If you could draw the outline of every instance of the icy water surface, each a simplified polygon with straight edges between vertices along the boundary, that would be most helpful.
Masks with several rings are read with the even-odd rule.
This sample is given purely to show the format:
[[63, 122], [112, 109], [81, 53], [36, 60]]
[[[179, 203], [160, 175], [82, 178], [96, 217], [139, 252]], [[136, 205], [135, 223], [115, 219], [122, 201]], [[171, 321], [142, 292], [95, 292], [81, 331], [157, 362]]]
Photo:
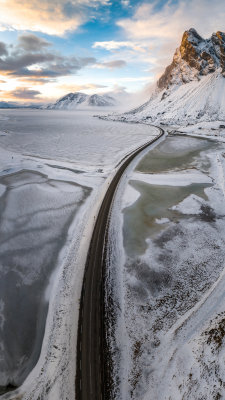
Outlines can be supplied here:
[[66, 182], [50, 179], [45, 175], [33, 171], [24, 170], [0, 177], [0, 186], [3, 190], [0, 199], [0, 346], [1, 350], [0, 361], [0, 385], [4, 393], [5, 386], [13, 385], [18, 387], [38, 360], [43, 337], [48, 306], [48, 298], [45, 293], [50, 281], [51, 274], [56, 266], [59, 254], [66, 241], [69, 227], [78, 208], [89, 194], [91, 189], [77, 185], [70, 181]]
[[[131, 145], [135, 149], [138, 141], [140, 144], [147, 141], [152, 134], [151, 128], [141, 124], [135, 125], [101, 120], [92, 116], [93, 112], [81, 111], [31, 110], [0, 110], [0, 145], [7, 149], [27, 155], [48, 159], [68, 161], [72, 162], [82, 169], [87, 170], [94, 170], [108, 166], [115, 166], [123, 157], [127, 148], [128, 152]], [[99, 113], [98, 109], [95, 113]]]
[[[212, 185], [209, 183], [188, 183], [183, 186], [176, 186], [176, 175], [174, 175], [174, 181], [172, 185], [159, 184], [155, 185], [131, 179], [130, 184], [140, 195], [138, 200], [124, 211], [124, 243], [127, 253], [131, 256], [143, 254], [148, 246], [146, 239], [158, 233], [165, 228], [166, 223], [161, 224], [157, 222], [162, 218], [167, 219], [174, 223], [180, 223], [178, 221], [188, 216], [171, 209], [175, 204], [179, 203], [192, 194], [207, 200], [205, 189]], [[191, 171], [208, 173], [210, 166], [210, 161], [206, 156], [207, 152], [219, 147], [217, 143], [208, 140], [180, 137], [168, 138], [145, 156], [137, 166], [136, 171], [146, 174], [155, 174]], [[131, 228], [135, 225], [135, 229]]]

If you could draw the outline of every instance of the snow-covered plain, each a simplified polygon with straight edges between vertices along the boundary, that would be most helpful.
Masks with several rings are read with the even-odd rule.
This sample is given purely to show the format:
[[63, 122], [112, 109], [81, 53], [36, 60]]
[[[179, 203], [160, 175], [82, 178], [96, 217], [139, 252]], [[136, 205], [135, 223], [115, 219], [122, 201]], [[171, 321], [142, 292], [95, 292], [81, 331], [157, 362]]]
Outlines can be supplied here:
[[194, 138], [173, 136], [168, 138], [130, 168], [120, 185], [112, 214], [111, 238], [108, 283], [109, 295], [114, 297], [116, 314], [115, 323], [110, 336], [114, 358], [115, 384], [116, 398], [145, 400], [216, 399], [225, 397], [224, 385], [225, 379], [224, 348], [225, 327], [224, 318], [225, 296], [224, 288], [225, 228], [224, 222], [225, 214], [225, 162], [224, 158], [225, 146], [222, 142]]
[[109, 123], [93, 117], [93, 112], [81, 111], [77, 112], [48, 110], [27, 110], [8, 110], [0, 113], [0, 145], [15, 152], [21, 153], [21, 147], [23, 155], [37, 157], [41, 159], [49, 159], [66, 162], [72, 162], [74, 168], [79, 172], [98, 172], [99, 169], [107, 173], [122, 159], [127, 150], [135, 149], [137, 146], [136, 138], [140, 144], [145, 143], [150, 134], [151, 136], [152, 128], [147, 128], [140, 124], [136, 126], [119, 123]]
[[[133, 149], [158, 135], [158, 130], [150, 127], [108, 122], [94, 118], [90, 112], [75, 112], [24, 110], [0, 110], [0, 202], [2, 239], [0, 244], [1, 258], [1, 285], [10, 289], [12, 296], [11, 300], [7, 297], [7, 293], [1, 290], [0, 312], [1, 352], [1, 386], [8, 381], [13, 386], [17, 378], [23, 380], [29, 371], [33, 367], [21, 387], [10, 393], [2, 395], [1, 399], [40, 399], [63, 400], [75, 398], [74, 389], [75, 380], [76, 338], [79, 307], [79, 300], [86, 256], [95, 218], [106, 189], [121, 159]], [[4, 360], [3, 346], [7, 347], [13, 362], [7, 366]], [[33, 325], [39, 313], [39, 330]], [[26, 352], [27, 358], [23, 358], [22, 350]], [[20, 368], [16, 368], [20, 361]]]

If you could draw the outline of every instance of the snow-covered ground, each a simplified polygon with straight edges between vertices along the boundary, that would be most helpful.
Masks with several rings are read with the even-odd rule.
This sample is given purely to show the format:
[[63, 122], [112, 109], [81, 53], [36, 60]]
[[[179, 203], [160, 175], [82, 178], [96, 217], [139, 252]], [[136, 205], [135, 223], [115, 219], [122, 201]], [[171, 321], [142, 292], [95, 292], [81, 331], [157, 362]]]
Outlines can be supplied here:
[[[1, 285], [13, 292], [10, 302], [6, 292], [1, 291], [0, 307], [1, 356], [1, 386], [7, 381], [7, 374], [13, 369], [9, 382], [13, 384], [11, 378], [18, 375], [17, 366], [19, 362], [28, 369], [22, 371], [21, 365], [19, 373], [22, 380], [27, 374], [29, 369], [38, 361], [19, 389], [1, 396], [2, 399], [42, 399], [61, 400], [74, 398], [76, 346], [76, 333], [79, 309], [79, 302], [85, 261], [95, 219], [103, 196], [120, 160], [129, 152], [159, 134], [156, 128], [103, 121], [93, 117], [90, 112], [76, 112], [24, 110], [0, 110], [0, 203], [2, 240], [0, 246], [1, 256]], [[6, 369], [3, 348], [6, 344], [12, 360], [18, 361]], [[24, 359], [22, 353], [25, 337], [27, 354], [32, 357], [28, 360]], [[39, 330], [34, 325], [33, 313], [39, 313]], [[8, 308], [4, 307], [8, 300]], [[13, 342], [12, 349], [8, 347]], [[32, 302], [35, 293], [34, 305]]]
[[119, 162], [126, 152], [136, 148], [138, 138], [138, 144], [145, 143], [147, 139], [151, 136], [152, 128], [147, 128], [140, 124], [136, 126], [132, 125], [126, 125], [122, 123], [110, 123], [93, 117], [93, 111], [72, 111], [38, 110], [6, 110], [0, 112], [0, 145], [15, 152], [22, 153], [27, 156], [33, 156], [43, 159], [49, 159], [66, 162], [71, 162], [78, 172], [96, 172], [100, 169], [107, 173]]
[[112, 345], [115, 373], [115, 391], [117, 399], [161, 400], [200, 399], [219, 399], [225, 397], [224, 359], [225, 337], [224, 309], [225, 305], [224, 276], [225, 242], [225, 185], [225, 162], [224, 157], [225, 145], [221, 142], [189, 137], [172, 136], [168, 138], [147, 155], [130, 167], [119, 188], [112, 214], [111, 236], [108, 284], [110, 296], [114, 296], [116, 316], [110, 338]]
[[207, 122], [201, 122], [194, 124], [189, 124], [185, 126], [180, 126], [174, 127], [174, 131], [175, 130], [179, 133], [187, 134], [197, 136], [208, 137], [212, 136], [212, 138], [218, 137], [217, 138], [217, 140], [225, 141], [225, 122], [223, 121], [209, 121]]

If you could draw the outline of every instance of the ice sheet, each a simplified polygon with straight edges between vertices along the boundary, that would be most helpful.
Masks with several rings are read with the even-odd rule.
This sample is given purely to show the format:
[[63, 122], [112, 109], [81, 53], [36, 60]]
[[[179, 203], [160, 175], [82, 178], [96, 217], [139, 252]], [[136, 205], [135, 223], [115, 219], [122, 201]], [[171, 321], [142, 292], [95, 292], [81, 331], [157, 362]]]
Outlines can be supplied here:
[[9, 150], [20, 153], [41, 158], [72, 162], [75, 168], [82, 171], [96, 171], [101, 170], [109, 172], [123, 157], [127, 150], [133, 149], [149, 140], [153, 132], [151, 127], [147, 127], [144, 125], [136, 125], [105, 121], [93, 117], [90, 112], [72, 111], [74, 112], [50, 110], [0, 110], [0, 115], [5, 115], [9, 118], [1, 121], [0, 129], [5, 132], [5, 136], [0, 136], [0, 145]]

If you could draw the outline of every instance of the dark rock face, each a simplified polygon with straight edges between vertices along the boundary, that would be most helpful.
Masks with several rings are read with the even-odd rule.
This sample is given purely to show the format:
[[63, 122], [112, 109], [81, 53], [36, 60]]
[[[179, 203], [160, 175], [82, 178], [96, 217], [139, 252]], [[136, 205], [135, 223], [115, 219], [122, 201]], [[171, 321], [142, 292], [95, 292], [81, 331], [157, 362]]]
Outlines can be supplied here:
[[172, 63], [167, 67], [164, 73], [159, 80], [157, 84], [159, 89], [169, 89], [170, 86], [174, 84], [180, 84], [187, 83], [193, 80], [198, 80], [202, 75], [206, 75], [215, 71], [216, 69], [221, 68], [221, 73], [225, 78], [225, 33], [219, 32], [213, 34], [210, 39], [203, 39], [193, 28], [184, 32], [180, 47], [175, 52]]
[[191, 68], [195, 68], [199, 70], [200, 70], [199, 58], [198, 49], [199, 45], [203, 42], [203, 40], [194, 29], [190, 29], [190, 30], [184, 32], [181, 44], [180, 49], [181, 58], [187, 62]]

